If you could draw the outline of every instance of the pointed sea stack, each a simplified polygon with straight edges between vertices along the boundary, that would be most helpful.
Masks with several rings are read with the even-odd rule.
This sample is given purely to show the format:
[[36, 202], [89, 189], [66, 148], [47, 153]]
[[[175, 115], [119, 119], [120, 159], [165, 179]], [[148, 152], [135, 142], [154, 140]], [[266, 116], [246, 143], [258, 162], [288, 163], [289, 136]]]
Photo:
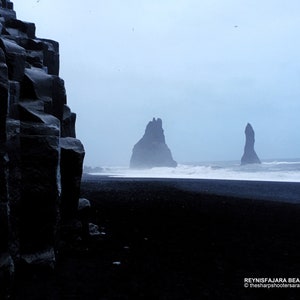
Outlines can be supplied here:
[[162, 120], [159, 118], [155, 119], [154, 117], [153, 120], [149, 122], [146, 128], [144, 136], [134, 146], [130, 162], [130, 168], [141, 168], [164, 167], [177, 167], [177, 162], [173, 160], [171, 152], [165, 142], [165, 138], [164, 133], [162, 126]]
[[260, 164], [261, 162], [256, 153], [254, 149], [255, 138], [255, 134], [251, 124], [248, 123], [245, 129], [246, 142], [245, 145], [244, 149], [244, 153], [241, 159], [241, 165], [250, 164]]

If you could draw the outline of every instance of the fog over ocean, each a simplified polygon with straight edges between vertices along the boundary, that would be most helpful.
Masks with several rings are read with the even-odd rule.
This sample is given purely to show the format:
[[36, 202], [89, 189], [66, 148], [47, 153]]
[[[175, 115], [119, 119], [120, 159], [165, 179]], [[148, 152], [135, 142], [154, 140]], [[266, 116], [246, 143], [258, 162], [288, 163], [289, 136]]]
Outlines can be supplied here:
[[102, 167], [102, 171], [97, 173], [90, 173], [97, 175], [104, 175], [112, 177], [139, 178], [172, 178], [195, 179], [210, 179], [233, 180], [269, 181], [290, 182], [300, 182], [300, 159], [275, 159], [262, 161], [262, 164], [252, 164], [240, 166], [240, 161], [207, 162], [199, 163], [179, 163], [177, 168], [171, 168], [163, 167], [148, 169], [130, 169], [127, 167], [120, 167], [116, 166]]

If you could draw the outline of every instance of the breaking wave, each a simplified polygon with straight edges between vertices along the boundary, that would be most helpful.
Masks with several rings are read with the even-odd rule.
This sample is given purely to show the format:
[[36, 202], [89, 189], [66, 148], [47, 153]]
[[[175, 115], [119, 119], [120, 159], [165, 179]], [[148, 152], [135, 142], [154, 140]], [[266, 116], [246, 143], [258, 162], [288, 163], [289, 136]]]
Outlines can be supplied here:
[[160, 167], [149, 169], [136, 170], [125, 167], [104, 167], [100, 173], [90, 173], [97, 175], [104, 175], [114, 177], [137, 178], [174, 178], [197, 179], [216, 179], [239, 180], [272, 181], [295, 182], [300, 182], [300, 159], [295, 160], [280, 160], [266, 161], [261, 164], [246, 165], [242, 166], [237, 162], [225, 162], [203, 163], [197, 163], [179, 164], [176, 168]]

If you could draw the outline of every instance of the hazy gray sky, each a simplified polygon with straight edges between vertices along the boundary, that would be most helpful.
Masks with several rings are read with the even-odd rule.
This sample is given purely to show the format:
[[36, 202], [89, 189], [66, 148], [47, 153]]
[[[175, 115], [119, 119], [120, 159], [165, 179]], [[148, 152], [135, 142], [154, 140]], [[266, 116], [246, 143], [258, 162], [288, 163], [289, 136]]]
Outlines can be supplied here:
[[154, 117], [162, 118], [167, 143], [176, 161], [181, 162], [240, 159], [243, 153], [245, 125], [250, 121], [256, 133], [256, 151], [260, 158], [300, 158], [300, 17], [300, 0], [104, 0], [74, 1], [48, 0], [14, 0], [15, 8], [19, 19], [36, 23], [37, 36], [57, 40], [60, 44], [61, 63], [60, 76], [65, 80], [69, 106], [77, 115], [77, 136], [84, 143], [86, 151], [85, 164], [94, 166], [115, 165], [128, 165], [133, 145], [142, 137], [147, 123]]

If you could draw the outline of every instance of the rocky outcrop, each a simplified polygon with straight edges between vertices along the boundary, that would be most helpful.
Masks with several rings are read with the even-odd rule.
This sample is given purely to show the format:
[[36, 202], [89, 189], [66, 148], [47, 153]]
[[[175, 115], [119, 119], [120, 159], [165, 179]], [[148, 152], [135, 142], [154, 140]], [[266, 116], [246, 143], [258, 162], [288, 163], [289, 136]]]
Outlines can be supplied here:
[[251, 124], [248, 123], [245, 129], [246, 142], [245, 145], [244, 149], [244, 153], [241, 159], [241, 163], [242, 165], [249, 164], [260, 164], [261, 162], [256, 153], [254, 149], [255, 138], [255, 134]]
[[61, 175], [61, 214], [64, 219], [72, 219], [76, 215], [78, 208], [78, 202], [80, 195], [80, 186], [83, 168], [84, 150], [83, 146], [80, 141], [75, 138], [70, 137], [66, 137], [60, 139], [61, 153], [60, 171]]
[[0, 2], [0, 159], [0, 296], [2, 300], [3, 291], [2, 286], [9, 287], [15, 264], [43, 264], [52, 267], [55, 261], [55, 250], [60, 224], [64, 223], [64, 218], [69, 220], [76, 218], [77, 212], [84, 154], [84, 148], [80, 141], [75, 138], [75, 125], [76, 115], [72, 113], [66, 102], [66, 93], [63, 80], [59, 76], [59, 44], [52, 40], [37, 38], [35, 34], [35, 24], [18, 20], [11, 1], [4, 0]]
[[177, 167], [177, 162], [173, 160], [171, 152], [167, 145], [165, 141], [164, 131], [162, 127], [162, 120], [159, 118], [155, 119], [154, 117], [153, 120], [149, 122], [146, 128], [144, 136], [134, 146], [130, 162], [130, 168], [141, 168], [164, 167]]

